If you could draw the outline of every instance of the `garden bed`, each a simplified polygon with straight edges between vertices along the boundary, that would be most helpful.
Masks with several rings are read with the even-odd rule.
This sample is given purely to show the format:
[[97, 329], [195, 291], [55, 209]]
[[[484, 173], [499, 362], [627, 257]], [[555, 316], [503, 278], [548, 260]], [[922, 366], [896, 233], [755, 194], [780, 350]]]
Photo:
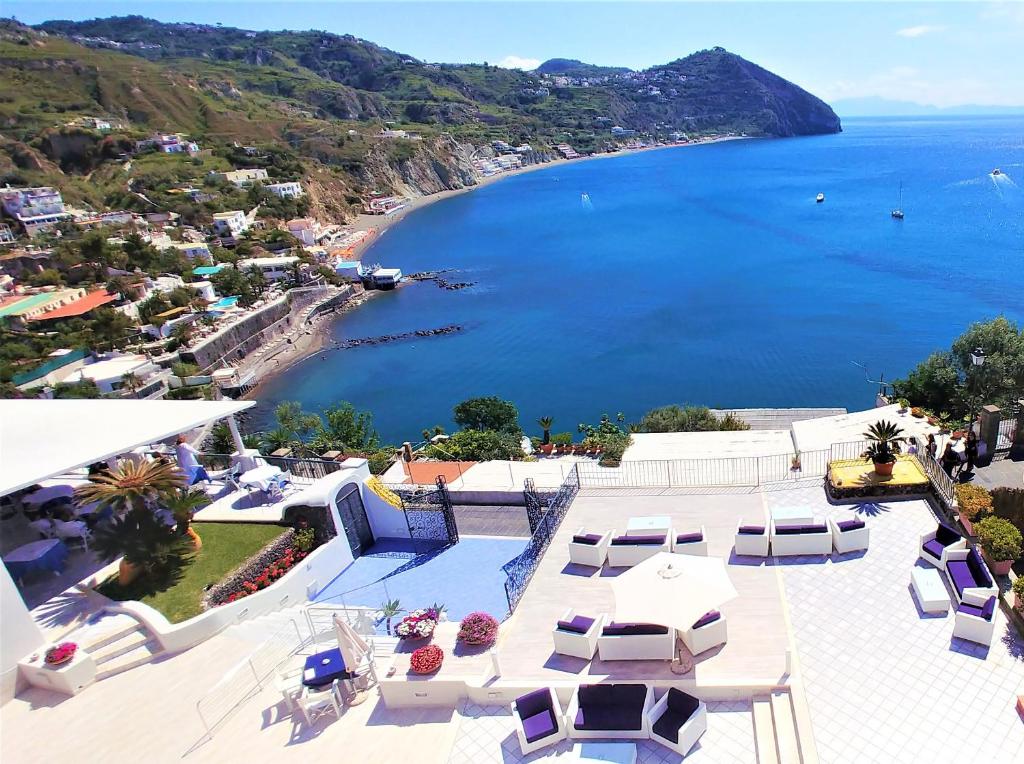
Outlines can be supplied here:
[[96, 588], [103, 595], [118, 601], [133, 600], [141, 602], [157, 610], [172, 623], [180, 623], [203, 612], [203, 597], [207, 587], [218, 582], [288, 530], [277, 525], [250, 523], [197, 523], [194, 527], [202, 538], [203, 546], [177, 580], [158, 588], [150, 581], [139, 579], [124, 588], [119, 585], [115, 575]]

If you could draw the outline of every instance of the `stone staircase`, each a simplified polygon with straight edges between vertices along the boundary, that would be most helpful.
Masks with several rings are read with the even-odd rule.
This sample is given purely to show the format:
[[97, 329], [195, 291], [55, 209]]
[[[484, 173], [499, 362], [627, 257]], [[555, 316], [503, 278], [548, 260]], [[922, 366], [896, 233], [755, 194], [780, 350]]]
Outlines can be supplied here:
[[809, 756], [801, 749], [800, 738], [794, 712], [793, 697], [787, 688], [778, 688], [769, 694], [754, 696], [753, 704], [754, 730], [758, 764], [813, 764], [816, 758], [813, 754]]
[[96, 681], [102, 680], [149, 662], [163, 651], [159, 643], [144, 625], [129, 614], [103, 610], [92, 616], [81, 626], [70, 633], [65, 639], [76, 643], [94, 659], [97, 668]]

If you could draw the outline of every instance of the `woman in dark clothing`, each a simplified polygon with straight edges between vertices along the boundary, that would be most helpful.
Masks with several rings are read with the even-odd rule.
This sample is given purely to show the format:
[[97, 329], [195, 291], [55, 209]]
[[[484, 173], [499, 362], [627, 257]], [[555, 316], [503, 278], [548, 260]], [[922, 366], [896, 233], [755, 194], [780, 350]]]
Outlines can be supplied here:
[[961, 472], [973, 473], [978, 456], [979, 450], [977, 437], [972, 429], [968, 433], [965, 448], [965, 453], [966, 463]]
[[953, 471], [959, 463], [959, 457], [953, 450], [951, 443], [947, 443], [941, 458], [941, 465], [943, 469], [951, 479], [953, 476]]
[[926, 449], [928, 454], [931, 458], [935, 459], [937, 455], [937, 443], [934, 434], [929, 434], [927, 440], [927, 444]]

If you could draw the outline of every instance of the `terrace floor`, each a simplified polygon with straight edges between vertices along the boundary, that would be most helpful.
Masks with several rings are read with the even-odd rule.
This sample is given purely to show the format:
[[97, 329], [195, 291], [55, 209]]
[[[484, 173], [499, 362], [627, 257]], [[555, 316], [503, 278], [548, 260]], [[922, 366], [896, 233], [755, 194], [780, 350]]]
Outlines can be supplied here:
[[[780, 581], [776, 571], [757, 558], [738, 558], [731, 552], [738, 519], [761, 523], [765, 517], [765, 503], [761, 492], [671, 495], [632, 495], [628, 492], [583, 490], [574, 501], [538, 567], [516, 611], [506, 626], [500, 652], [504, 676], [543, 681], [647, 680], [745, 685], [753, 681], [776, 683], [785, 672], [788, 643]], [[591, 532], [622, 531], [631, 516], [668, 515], [678, 533], [705, 525], [710, 555], [724, 558], [739, 597], [720, 608], [728, 622], [729, 638], [727, 645], [699, 656], [691, 673], [674, 675], [668, 661], [586, 661], [553, 653], [551, 630], [569, 606], [586, 615], [614, 614], [615, 604], [610, 579], [623, 569], [595, 569], [570, 563], [567, 544], [581, 526]]]

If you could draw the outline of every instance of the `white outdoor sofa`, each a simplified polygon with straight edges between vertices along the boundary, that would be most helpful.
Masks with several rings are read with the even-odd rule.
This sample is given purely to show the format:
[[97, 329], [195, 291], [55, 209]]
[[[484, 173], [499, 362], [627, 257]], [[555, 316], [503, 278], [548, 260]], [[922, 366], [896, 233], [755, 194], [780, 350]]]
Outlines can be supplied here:
[[734, 545], [736, 555], [767, 557], [769, 550], [769, 538], [766, 526], [762, 525], [744, 524], [742, 518], [738, 521]]
[[675, 653], [675, 630], [671, 627], [652, 624], [624, 623], [605, 623], [597, 640], [599, 657], [602, 661], [615, 660], [673, 660]]
[[661, 699], [656, 702], [649, 714], [647, 723], [650, 730], [650, 738], [683, 757], [687, 755], [707, 729], [708, 716], [706, 703], [676, 688], [670, 688]]
[[594, 618], [578, 615], [574, 609], [570, 608], [562, 616], [552, 633], [554, 648], [556, 653], [588, 660], [592, 659], [597, 650], [598, 638], [607, 617], [603, 614], [599, 614]]
[[987, 646], [990, 646], [994, 634], [995, 620], [996, 596], [990, 596], [982, 607], [964, 603], [960, 604], [956, 610], [953, 636]]
[[588, 534], [582, 526], [574, 534], [568, 545], [570, 562], [577, 564], [600, 568], [604, 565], [609, 545], [615, 531], [609, 531], [602, 534]]
[[967, 540], [951, 528], [940, 523], [935, 530], [921, 536], [921, 542], [919, 552], [919, 557], [936, 568], [944, 571], [949, 552], [956, 550], [965, 550], [967, 546]]
[[858, 518], [839, 521], [832, 517], [828, 517], [828, 523], [832, 537], [832, 545], [837, 553], [843, 554], [861, 550], [867, 550], [869, 545], [869, 529], [864, 521]]
[[580, 685], [573, 693], [566, 714], [566, 724], [570, 738], [613, 738], [646, 739], [650, 737], [649, 718], [655, 704], [653, 688], [644, 684], [597, 684], [593, 685]]
[[564, 740], [567, 736], [565, 717], [553, 688], [549, 688], [537, 690], [517, 698], [513, 703], [513, 716], [516, 721], [516, 730], [522, 752], [527, 755], [559, 741]]
[[631, 567], [661, 551], [670, 552], [671, 548], [672, 530], [653, 532], [649, 534], [620, 536], [612, 538], [607, 550], [607, 562], [610, 567]]
[[705, 525], [701, 525], [698, 531], [672, 535], [672, 552], [680, 554], [685, 554], [697, 556], [708, 556], [708, 545]]
[[695, 656], [713, 648], [726, 643], [728, 638], [726, 620], [724, 616], [718, 611], [710, 611], [688, 629], [681, 632], [681, 638], [691, 654]]
[[832, 551], [832, 534], [827, 524], [823, 523], [777, 526], [773, 520], [770, 527], [770, 533], [771, 555], [776, 556], [815, 555], [829, 555]]
[[999, 590], [990, 572], [976, 549], [950, 550], [946, 556], [945, 572], [958, 603], [964, 603], [982, 608], [990, 597], [999, 595]]

